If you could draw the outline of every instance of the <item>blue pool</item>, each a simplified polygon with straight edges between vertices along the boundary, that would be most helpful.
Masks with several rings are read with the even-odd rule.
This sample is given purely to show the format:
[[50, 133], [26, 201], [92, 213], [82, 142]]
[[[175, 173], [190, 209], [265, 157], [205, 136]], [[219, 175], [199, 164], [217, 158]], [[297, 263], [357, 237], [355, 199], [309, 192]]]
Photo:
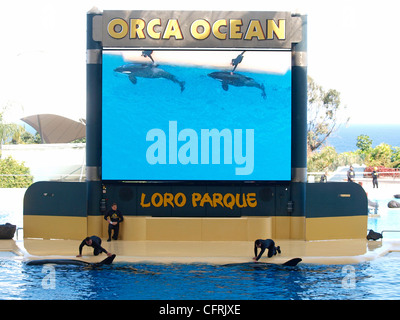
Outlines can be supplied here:
[[268, 267], [232, 266], [223, 266], [203, 264], [132, 264], [118, 263], [93, 269], [77, 266], [27, 266], [24, 262], [4, 257], [0, 260], [0, 299], [43, 300], [204, 300], [278, 300], [365, 299], [400, 299], [400, 278], [396, 275], [400, 274], [400, 255], [390, 254], [385, 257], [369, 262], [352, 265], [315, 265], [301, 264], [296, 267], [285, 267], [274, 265]]
[[[5, 300], [13, 299], [28, 300], [214, 300], [334, 300], [400, 299], [400, 253], [393, 252], [381, 258], [353, 265], [316, 265], [300, 263], [297, 267], [285, 267], [276, 265], [252, 267], [248, 265], [225, 266], [204, 264], [138, 264], [117, 262], [112, 265], [95, 268], [59, 265], [29, 266], [19, 257], [10, 252], [0, 252], [0, 299]], [[400, 209], [387, 209], [385, 201], [381, 201], [380, 218], [369, 218], [368, 227], [376, 231], [400, 229]], [[18, 217], [10, 218], [10, 212], [0, 213], [0, 219], [3, 223], [7, 221], [17, 223], [22, 220]], [[392, 239], [400, 237], [400, 233], [389, 233], [384, 236]]]

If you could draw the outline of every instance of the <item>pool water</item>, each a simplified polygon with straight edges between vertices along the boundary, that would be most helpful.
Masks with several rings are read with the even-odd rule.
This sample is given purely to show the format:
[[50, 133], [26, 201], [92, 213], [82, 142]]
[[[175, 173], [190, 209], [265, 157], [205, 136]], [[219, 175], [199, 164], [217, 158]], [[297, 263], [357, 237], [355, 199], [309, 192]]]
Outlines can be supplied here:
[[373, 261], [352, 265], [322, 265], [300, 264], [295, 267], [286, 267], [275, 265], [253, 267], [246, 265], [225, 266], [204, 264], [141, 264], [121, 263], [95, 268], [79, 266], [56, 265], [30, 266], [21, 261], [7, 258], [0, 258], [0, 299], [43, 300], [190, 300], [312, 300], [333, 299], [337, 300], [358, 299], [400, 299], [400, 280], [397, 276], [400, 272], [400, 256], [390, 254], [385, 257]]
[[[400, 299], [400, 253], [393, 252], [376, 260], [350, 265], [317, 265], [301, 263], [295, 267], [287, 267], [272, 265], [252, 267], [248, 265], [225, 266], [206, 264], [138, 264], [117, 262], [112, 265], [95, 268], [76, 266], [59, 265], [29, 266], [12, 252], [0, 252], [0, 299], [31, 300], [240, 300], [361, 300]], [[400, 209], [387, 209], [387, 201], [381, 200], [379, 210], [380, 217], [368, 219], [368, 228], [378, 232], [385, 230], [400, 230]], [[398, 239], [400, 234], [387, 232], [383, 238]], [[10, 213], [0, 213], [0, 218], [9, 223]], [[14, 217], [17, 223], [21, 219]]]
[[387, 200], [381, 199], [376, 200], [379, 206], [378, 211], [378, 216], [375, 218], [373, 214], [369, 216], [368, 223], [368, 228], [380, 233], [383, 231], [383, 235], [385, 239], [400, 239], [400, 209], [391, 209], [387, 207], [387, 203], [392, 199]]

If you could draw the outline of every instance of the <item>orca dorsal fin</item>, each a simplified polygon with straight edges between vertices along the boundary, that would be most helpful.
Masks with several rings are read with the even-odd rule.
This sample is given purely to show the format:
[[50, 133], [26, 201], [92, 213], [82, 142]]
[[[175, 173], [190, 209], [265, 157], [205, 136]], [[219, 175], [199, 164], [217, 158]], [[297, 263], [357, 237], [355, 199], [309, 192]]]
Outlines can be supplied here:
[[290, 260], [289, 260], [282, 264], [284, 266], [295, 266], [303, 260], [300, 258], [294, 258]]
[[114, 254], [110, 256], [101, 261], [100, 264], [104, 265], [108, 265], [112, 264], [112, 263], [116, 256], [115, 254]]

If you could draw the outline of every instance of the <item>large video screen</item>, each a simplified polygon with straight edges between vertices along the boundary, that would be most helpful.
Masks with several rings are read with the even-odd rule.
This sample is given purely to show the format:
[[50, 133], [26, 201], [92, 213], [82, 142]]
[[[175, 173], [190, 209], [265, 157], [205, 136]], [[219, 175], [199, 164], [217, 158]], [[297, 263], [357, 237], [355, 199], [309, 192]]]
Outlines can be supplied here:
[[291, 179], [291, 53], [286, 51], [256, 51], [140, 50], [118, 51], [103, 51], [102, 122], [102, 180], [152, 181], [286, 181]]

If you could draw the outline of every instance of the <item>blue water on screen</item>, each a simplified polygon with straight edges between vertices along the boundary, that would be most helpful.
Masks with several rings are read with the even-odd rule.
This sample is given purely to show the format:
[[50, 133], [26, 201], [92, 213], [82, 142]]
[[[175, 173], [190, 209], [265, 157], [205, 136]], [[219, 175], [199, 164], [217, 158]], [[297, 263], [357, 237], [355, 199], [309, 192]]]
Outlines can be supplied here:
[[[253, 78], [256, 82], [265, 85], [266, 99], [263, 98], [261, 89], [254, 87], [241, 87], [229, 86], [227, 91], [223, 90], [220, 82], [207, 75], [220, 70], [197, 67], [162, 65], [158, 67], [172, 74], [180, 81], [185, 81], [183, 92], [178, 84], [166, 79], [152, 79], [137, 77], [137, 83], [133, 84], [125, 74], [118, 73], [113, 70], [126, 63], [120, 55], [105, 53], [103, 57], [103, 144], [102, 157], [103, 179], [118, 180], [290, 180], [291, 138], [291, 74], [289, 70], [285, 75], [265, 73], [239, 73], [245, 76]], [[233, 138], [235, 129], [242, 129], [242, 141], [233, 143], [241, 144], [243, 157], [246, 153], [246, 129], [254, 130], [254, 168], [250, 174], [238, 175], [235, 170], [246, 166], [242, 163], [238, 163], [234, 157], [229, 158], [231, 162], [225, 163], [224, 142], [221, 138], [219, 164], [211, 162], [211, 156], [208, 164], [201, 162], [201, 140], [198, 138], [198, 164], [170, 163], [169, 150], [169, 126], [171, 121], [176, 122], [178, 135], [181, 130], [188, 129], [195, 130], [199, 136], [202, 129], [230, 130]], [[153, 129], [161, 129], [166, 134], [167, 148], [167, 164], [149, 164], [146, 157], [147, 148], [154, 142], [145, 140], [147, 133]], [[178, 150], [188, 140], [178, 142]], [[213, 145], [210, 154], [216, 152]]]

